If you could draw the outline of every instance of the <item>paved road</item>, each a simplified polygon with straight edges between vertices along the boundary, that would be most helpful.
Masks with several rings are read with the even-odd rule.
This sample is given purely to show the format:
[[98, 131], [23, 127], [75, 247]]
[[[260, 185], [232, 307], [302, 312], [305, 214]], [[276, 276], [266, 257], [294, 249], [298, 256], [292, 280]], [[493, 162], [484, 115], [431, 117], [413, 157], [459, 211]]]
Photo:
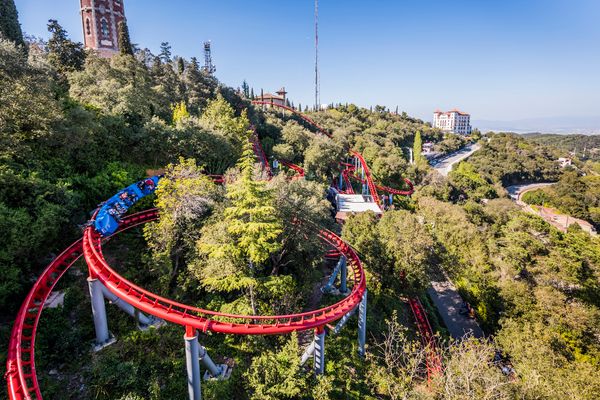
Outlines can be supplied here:
[[460, 314], [463, 302], [463, 300], [454, 286], [449, 280], [445, 281], [437, 281], [431, 282], [431, 287], [427, 288], [427, 292], [432, 299], [447, 328], [452, 338], [457, 339], [463, 338], [466, 334], [470, 334], [475, 337], [480, 338], [485, 335], [475, 320], [471, 319], [466, 316]]
[[478, 143], [474, 143], [467, 146], [445, 157], [434, 165], [434, 169], [444, 176], [447, 176], [452, 169], [455, 164], [462, 161], [470, 156], [481, 147]]
[[522, 196], [525, 192], [549, 186], [554, 184], [557, 182], [546, 182], [542, 183], [537, 183], [517, 185], [510, 186], [506, 187], [506, 189], [512, 199], [516, 201], [520, 201]]

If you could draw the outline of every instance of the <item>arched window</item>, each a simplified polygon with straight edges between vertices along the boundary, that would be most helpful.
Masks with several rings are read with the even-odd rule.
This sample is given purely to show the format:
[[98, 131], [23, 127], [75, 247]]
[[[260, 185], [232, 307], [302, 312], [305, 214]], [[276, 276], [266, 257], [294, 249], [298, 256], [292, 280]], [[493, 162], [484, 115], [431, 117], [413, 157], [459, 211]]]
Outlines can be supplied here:
[[101, 21], [101, 32], [104, 37], [108, 37], [109, 35], [109, 26], [107, 20], [104, 18], [102, 18]]
[[91, 29], [90, 22], [89, 18], [86, 18], [85, 27], [86, 25], [86, 34], [89, 35], [91, 34]]

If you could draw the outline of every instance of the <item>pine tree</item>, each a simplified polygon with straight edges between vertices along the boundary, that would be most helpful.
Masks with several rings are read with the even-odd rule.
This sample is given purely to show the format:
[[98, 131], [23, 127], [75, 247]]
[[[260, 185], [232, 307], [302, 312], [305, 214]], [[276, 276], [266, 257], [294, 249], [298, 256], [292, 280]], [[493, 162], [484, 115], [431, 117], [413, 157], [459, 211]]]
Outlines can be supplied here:
[[193, 56], [184, 71], [183, 80], [185, 84], [187, 97], [187, 102], [190, 112], [195, 115], [199, 114], [201, 109], [205, 108], [209, 99], [213, 98], [218, 84], [215, 78], [208, 74], [202, 73], [198, 60]]
[[60, 72], [64, 73], [64, 72], [82, 69], [85, 59], [85, 53], [82, 43], [75, 43], [68, 38], [67, 31], [55, 20], [48, 20], [48, 30], [52, 35], [48, 42], [48, 59], [53, 66]]
[[162, 42], [160, 46], [160, 51], [159, 56], [164, 63], [169, 63], [171, 60], [172, 53], [171, 51], [171, 47], [169, 43], [170, 42]]
[[250, 138], [252, 131], [248, 131], [247, 139], [244, 143], [243, 153], [238, 163], [241, 173], [239, 181], [232, 185], [228, 186], [227, 197], [231, 202], [231, 206], [225, 209], [224, 214], [229, 233], [236, 239], [238, 249], [247, 261], [251, 269], [267, 260], [270, 254], [280, 249], [280, 243], [276, 240], [282, 231], [282, 223], [277, 219], [274, 204], [274, 193], [266, 187], [266, 182], [254, 179], [255, 156]]
[[253, 100], [255, 99], [255, 95], [253, 87], [250, 92], [250, 99]]
[[[277, 240], [283, 229], [282, 223], [278, 220], [276, 210], [274, 206], [274, 193], [266, 187], [266, 182], [255, 180], [253, 176], [255, 161], [255, 157], [250, 138], [251, 130], [249, 132], [239, 164], [241, 171], [241, 177], [237, 183], [228, 187], [227, 196], [233, 205], [225, 209], [224, 214], [228, 232], [234, 237], [237, 250], [243, 258], [247, 260], [250, 276], [254, 276], [256, 268], [266, 261], [270, 255], [281, 248], [281, 243]], [[249, 293], [252, 310], [256, 314], [256, 308], [253, 286], [249, 286]]]
[[413, 147], [413, 155], [415, 164], [419, 164], [423, 158], [422, 153], [422, 140], [420, 131], [417, 131], [414, 138]]
[[118, 27], [118, 45], [121, 55], [129, 55], [133, 56], [133, 48], [131, 43], [130, 38], [128, 27], [126, 21], [122, 20], [124, 21], [119, 22]]
[[15, 5], [14, 0], [0, 0], [0, 37], [3, 37], [13, 42], [18, 46], [24, 46], [25, 44], [20, 24], [18, 20], [18, 12]]

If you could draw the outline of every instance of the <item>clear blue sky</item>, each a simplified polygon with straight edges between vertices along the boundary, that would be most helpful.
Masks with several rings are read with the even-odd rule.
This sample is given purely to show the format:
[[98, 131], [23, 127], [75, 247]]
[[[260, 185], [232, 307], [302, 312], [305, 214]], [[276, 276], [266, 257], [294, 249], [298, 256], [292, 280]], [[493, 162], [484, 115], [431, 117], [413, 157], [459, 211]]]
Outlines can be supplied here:
[[[412, 115], [429, 120], [434, 109], [460, 108], [471, 113], [474, 119], [505, 120], [535, 117], [571, 116], [600, 116], [600, 0], [421, 0], [417, 1], [379, 0], [320, 0], [321, 102], [352, 102], [364, 106], [383, 104], [393, 109], [397, 106]], [[257, 90], [273, 91], [284, 85], [295, 103], [312, 104], [314, 72], [313, 0], [124, 0], [132, 41], [157, 52], [161, 41], [170, 41], [175, 55], [202, 57], [202, 41], [213, 40], [213, 60], [217, 67], [217, 77], [226, 84], [237, 87], [245, 79]], [[46, 21], [50, 18], [58, 19], [74, 40], [82, 41], [78, 0], [16, 0], [23, 29], [29, 34], [47, 38]]]

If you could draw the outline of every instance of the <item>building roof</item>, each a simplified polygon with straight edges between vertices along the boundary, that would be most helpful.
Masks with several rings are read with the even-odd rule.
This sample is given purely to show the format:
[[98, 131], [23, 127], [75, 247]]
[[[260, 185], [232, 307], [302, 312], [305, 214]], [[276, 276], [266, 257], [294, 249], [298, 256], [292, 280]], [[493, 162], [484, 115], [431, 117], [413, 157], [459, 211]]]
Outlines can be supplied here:
[[372, 211], [380, 215], [382, 212], [378, 205], [374, 202], [370, 201], [370, 196], [364, 196], [360, 194], [338, 194], [336, 197], [336, 201], [338, 212], [345, 213], [359, 213], [368, 211]]
[[460, 115], [469, 116], [470, 116], [470, 114], [463, 112], [455, 108], [455, 109], [445, 112], [442, 111], [438, 109], [435, 112], [434, 110], [434, 114], [446, 114], [448, 115], [452, 113], [456, 113]]
[[285, 99], [281, 96], [269, 93], [265, 93], [257, 97], [264, 101], [264, 99], [270, 99], [283, 100]]

